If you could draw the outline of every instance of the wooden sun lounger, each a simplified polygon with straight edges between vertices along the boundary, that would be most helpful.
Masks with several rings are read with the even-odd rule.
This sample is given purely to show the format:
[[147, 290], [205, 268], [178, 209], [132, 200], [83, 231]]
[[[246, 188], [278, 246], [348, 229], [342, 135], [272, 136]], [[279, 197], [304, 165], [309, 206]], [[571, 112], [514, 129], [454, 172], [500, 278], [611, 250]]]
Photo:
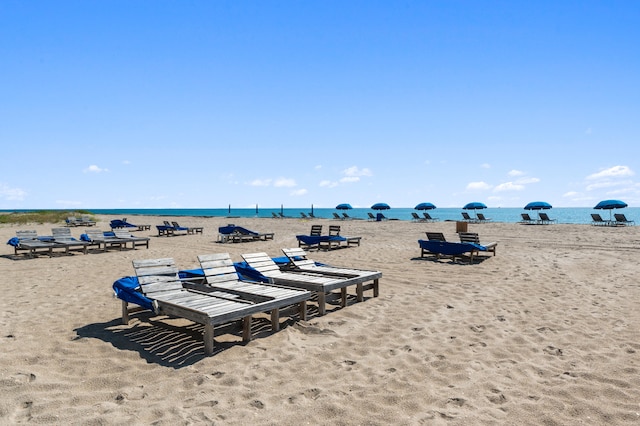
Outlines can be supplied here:
[[299, 319], [306, 320], [306, 302], [313, 295], [309, 291], [281, 286], [244, 281], [240, 280], [229, 254], [225, 253], [200, 255], [198, 259], [204, 274], [207, 291], [215, 291], [220, 290], [232, 293], [253, 294], [274, 299], [274, 305], [271, 311], [272, 331], [279, 331], [279, 312], [282, 307], [298, 304]]
[[53, 243], [40, 240], [35, 230], [19, 230], [15, 232], [18, 239], [18, 245], [14, 246], [14, 252], [17, 256], [21, 252], [25, 252], [31, 258], [40, 253], [46, 253], [51, 257], [53, 253], [53, 248], [60, 247]]
[[[243, 341], [249, 341], [251, 337], [251, 318], [254, 314], [268, 311], [275, 308], [280, 302], [274, 303], [275, 298], [253, 294], [247, 294], [240, 291], [230, 292], [217, 290], [212, 292], [203, 292], [183, 287], [183, 283], [180, 279], [176, 268], [173, 259], [134, 260], [133, 264], [140, 286], [141, 291], [145, 296], [153, 301], [156, 314], [184, 318], [204, 325], [203, 337], [205, 350], [205, 354], [209, 355], [213, 353], [214, 343], [214, 326], [238, 320], [243, 320]], [[125, 324], [129, 323], [129, 313], [128, 302], [122, 299], [122, 317]]]
[[479, 236], [477, 233], [469, 232], [460, 232], [459, 234], [460, 242], [464, 243], [465, 242], [478, 244], [484, 246], [488, 252], [492, 252], [495, 257], [496, 253], [497, 242], [483, 243], [480, 242]]
[[127, 242], [131, 242], [133, 250], [140, 246], [145, 246], [148, 250], [149, 246], [149, 242], [150, 238], [146, 237], [141, 237], [133, 236], [128, 230], [122, 229], [114, 229], [115, 238], [116, 237]]
[[116, 247], [120, 250], [126, 248], [126, 244], [131, 240], [128, 238], [120, 238], [113, 236], [106, 236], [102, 230], [96, 229], [86, 229], [85, 232], [90, 241], [90, 245], [96, 245], [99, 251], [101, 249], [106, 252], [108, 248]]
[[[341, 229], [341, 225], [329, 225], [329, 236], [340, 236], [346, 239], [345, 243], [346, 243], [347, 247], [354, 245], [360, 246], [361, 238], [363, 237], [357, 236], [348, 236], [340, 235]], [[342, 244], [338, 241], [338, 245]]]
[[72, 237], [70, 228], [52, 228], [53, 240], [54, 244], [60, 247], [65, 248], [65, 252], [69, 253], [74, 250], [81, 251], [85, 254], [87, 254], [87, 248], [90, 244], [89, 242], [78, 240]]
[[[340, 288], [342, 297], [341, 306], [346, 306], [346, 288], [353, 285], [358, 286], [357, 291], [359, 295], [363, 292], [362, 287], [363, 282], [370, 280], [361, 277], [345, 278], [346, 277], [327, 276], [326, 274], [301, 272], [285, 272], [281, 271], [278, 265], [265, 253], [253, 253], [241, 255], [247, 264], [268, 279], [272, 284], [282, 285], [309, 290], [315, 292], [317, 296], [318, 302], [319, 315], [324, 315], [326, 312], [326, 294]], [[378, 276], [374, 285], [377, 286]]]
[[[327, 265], [319, 265], [314, 261], [308, 258], [307, 254], [302, 248], [284, 248], [283, 252], [290, 262], [290, 266], [293, 271], [302, 272], [318, 273], [332, 277], [339, 277], [349, 279], [357, 278], [362, 280], [356, 287], [357, 301], [361, 302], [364, 298], [364, 290], [373, 290], [373, 297], [379, 297], [379, 280], [382, 276], [382, 273], [378, 271], [365, 270]], [[343, 307], [346, 303], [346, 287], [342, 287], [341, 292]], [[366, 286], [362, 283], [370, 281], [372, 282]]]

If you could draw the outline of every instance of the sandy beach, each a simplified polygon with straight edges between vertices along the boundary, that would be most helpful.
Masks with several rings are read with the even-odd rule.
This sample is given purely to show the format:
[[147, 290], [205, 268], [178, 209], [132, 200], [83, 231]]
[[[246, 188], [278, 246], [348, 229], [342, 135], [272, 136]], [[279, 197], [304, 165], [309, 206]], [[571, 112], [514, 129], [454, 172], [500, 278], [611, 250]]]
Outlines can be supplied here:
[[[185, 226], [204, 226], [203, 234], [159, 238], [154, 229], [135, 233], [151, 237], [149, 249], [82, 253], [37, 258], [15, 257], [11, 246], [3, 244], [0, 270], [3, 296], [0, 301], [0, 424], [151, 424], [290, 425], [311, 424], [354, 425], [472, 425], [591, 425], [638, 424], [640, 420], [640, 293], [639, 276], [640, 227], [604, 227], [558, 224], [543, 226], [498, 223], [470, 224], [469, 231], [478, 232], [482, 241], [498, 241], [497, 254], [471, 265], [445, 259], [421, 260], [417, 239], [425, 239], [425, 231], [443, 232], [450, 241], [457, 241], [454, 222], [421, 223], [283, 219], [170, 218], [130, 216], [130, 223], [158, 225], [165, 220], [176, 220]], [[253, 340], [243, 344], [237, 323], [216, 329], [215, 355], [204, 356], [201, 327], [183, 320], [138, 313], [127, 326], [121, 323], [121, 302], [113, 296], [112, 283], [119, 278], [133, 274], [132, 259], [173, 257], [181, 270], [198, 267], [197, 254], [227, 252], [238, 262], [242, 253], [263, 252], [280, 257], [282, 248], [297, 246], [295, 234], [308, 234], [311, 224], [340, 224], [344, 234], [362, 236], [361, 246], [328, 251], [310, 251], [311, 258], [330, 264], [382, 271], [379, 297], [356, 302], [352, 288], [348, 305], [342, 309], [336, 299], [329, 302], [326, 316], [318, 316], [311, 301], [307, 321], [295, 321], [282, 313], [280, 332], [271, 332], [267, 314], [253, 319]], [[231, 222], [255, 231], [275, 233], [274, 240], [224, 244], [216, 243], [217, 228]], [[0, 241], [7, 242], [18, 229], [32, 229], [49, 236], [54, 225], [0, 226]], [[97, 216], [98, 228], [108, 231], [110, 216]], [[84, 228], [72, 228], [73, 235], [79, 237]]]

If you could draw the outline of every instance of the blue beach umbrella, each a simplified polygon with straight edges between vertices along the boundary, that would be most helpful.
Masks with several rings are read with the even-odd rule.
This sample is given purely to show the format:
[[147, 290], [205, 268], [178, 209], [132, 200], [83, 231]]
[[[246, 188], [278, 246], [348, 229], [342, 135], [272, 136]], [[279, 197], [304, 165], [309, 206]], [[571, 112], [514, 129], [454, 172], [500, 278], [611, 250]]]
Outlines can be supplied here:
[[463, 209], [468, 210], [475, 210], [484, 209], [488, 207], [484, 204], [480, 202], [470, 202], [472, 203], [467, 203], [463, 208]]
[[377, 203], [373, 205], [372, 204], [371, 209], [376, 210], [389, 210], [390, 208], [390, 206], [388, 204], [384, 203]]
[[625, 202], [618, 200], [603, 200], [598, 203], [594, 208], [594, 209], [598, 209], [609, 210], [610, 214], [610, 221], [611, 219], [611, 210], [614, 209], [624, 208], [628, 206]]
[[346, 203], [340, 203], [342, 204], [338, 204], [335, 208], [339, 210], [347, 210], [352, 209], [352, 206], [350, 204]]
[[550, 209], [553, 207], [549, 203], [541, 201], [535, 201], [527, 204], [524, 208], [526, 210], [543, 210]]
[[429, 210], [436, 209], [436, 207], [434, 204], [426, 202], [424, 202], [415, 206], [414, 210]]

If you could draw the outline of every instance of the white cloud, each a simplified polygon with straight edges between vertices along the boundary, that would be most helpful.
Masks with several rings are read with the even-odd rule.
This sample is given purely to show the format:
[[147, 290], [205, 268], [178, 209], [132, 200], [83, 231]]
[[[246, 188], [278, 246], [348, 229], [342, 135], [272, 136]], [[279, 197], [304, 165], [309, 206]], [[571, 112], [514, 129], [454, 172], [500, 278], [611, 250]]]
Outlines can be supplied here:
[[345, 183], [352, 183], [360, 181], [360, 177], [354, 176], [347, 176], [340, 179], [340, 182]]
[[128, 160], [124, 160], [123, 159], [122, 164], [126, 165], [130, 165], [131, 163], [132, 162]]
[[490, 185], [485, 182], [471, 182], [467, 185], [466, 189], [469, 190], [486, 190], [491, 189], [491, 185]]
[[517, 184], [512, 182], [506, 182], [496, 186], [494, 189], [494, 192], [511, 191], [520, 191], [525, 189], [524, 185]]
[[628, 180], [624, 181], [615, 181], [607, 180], [605, 181], [599, 182], [591, 184], [586, 187], [587, 190], [590, 191], [603, 188], [608, 188], [620, 186], [625, 185], [632, 186], [633, 182]]
[[104, 169], [96, 165], [91, 165], [89, 166], [82, 171], [86, 173], [88, 172], [95, 173], [108, 172], [108, 169], [104, 168]]
[[482, 168], [489, 169], [491, 168], [491, 165], [487, 163], [482, 163], [480, 167]]
[[322, 169], [322, 165], [317, 165], [313, 168], [316, 170], [318, 170]]
[[625, 166], [613, 166], [613, 167], [606, 169], [588, 176], [587, 176], [586, 180], [593, 180], [607, 178], [612, 178], [633, 176], [635, 174], [629, 167]]
[[531, 177], [526, 177], [524, 178], [518, 179], [514, 182], [517, 184], [522, 185], [537, 183], [541, 181], [540, 180], [539, 178]]
[[251, 186], [260, 186], [258, 187], [269, 186], [271, 183], [271, 179], [255, 179], [248, 184]]
[[516, 176], [521, 176], [525, 174], [525, 172], [519, 170], [515, 170], [515, 169], [508, 172], [508, 175], [513, 177]]
[[581, 194], [575, 191], [569, 191], [562, 195], [564, 197], [570, 197], [568, 198], [580, 196]]
[[345, 176], [372, 176], [372, 172], [368, 168], [364, 168], [360, 169], [356, 166], [353, 166], [346, 169], [342, 172]]
[[332, 188], [338, 186], [338, 183], [334, 181], [324, 180], [319, 183], [320, 188], [321, 187], [325, 187]]
[[283, 177], [276, 179], [274, 183], [274, 187], [295, 187], [296, 183], [294, 179], [282, 178]]
[[300, 196], [304, 195], [308, 193], [307, 189], [298, 189], [291, 192], [290, 195], [295, 196]]
[[13, 188], [3, 183], [0, 183], [0, 197], [1, 197], [7, 200], [16, 201], [20, 201], [24, 200], [24, 199], [27, 194], [25, 191], [19, 188]]

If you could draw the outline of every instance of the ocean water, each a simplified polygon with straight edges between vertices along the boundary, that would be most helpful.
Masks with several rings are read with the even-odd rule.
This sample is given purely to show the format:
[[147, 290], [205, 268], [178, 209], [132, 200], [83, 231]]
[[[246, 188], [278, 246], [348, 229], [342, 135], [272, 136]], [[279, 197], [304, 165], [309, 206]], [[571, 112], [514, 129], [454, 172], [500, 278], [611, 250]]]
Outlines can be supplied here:
[[[96, 214], [107, 214], [125, 217], [139, 215], [178, 216], [237, 218], [259, 217], [270, 218], [281, 213], [286, 217], [301, 218], [301, 212], [307, 214], [311, 212], [311, 208], [279, 208], [221, 209], [87, 209]], [[591, 208], [554, 208], [544, 211], [552, 219], [556, 219], [558, 223], [583, 224], [588, 224], [592, 222], [591, 213], [600, 214], [603, 219], [607, 219], [615, 213], [623, 213], [628, 220], [634, 220], [640, 223], [640, 207], [629, 207], [624, 209], [612, 210], [595, 210]], [[529, 213], [532, 218], [537, 218], [538, 211], [526, 211], [521, 208], [488, 208], [479, 211], [494, 222], [516, 223], [522, 220], [521, 213]], [[356, 208], [349, 210], [337, 210], [333, 208], [313, 208], [313, 214], [318, 218], [333, 219], [333, 212], [341, 215], [345, 211], [351, 218], [367, 219], [370, 212], [375, 215], [379, 212], [366, 208]], [[459, 208], [438, 208], [428, 211], [431, 216], [442, 221], [455, 221], [462, 220], [461, 212], [466, 212], [475, 217], [475, 211], [466, 211]], [[423, 212], [408, 208], [393, 208], [389, 210], [380, 211], [388, 218], [409, 221], [413, 220], [411, 213], [416, 212], [421, 217]]]

